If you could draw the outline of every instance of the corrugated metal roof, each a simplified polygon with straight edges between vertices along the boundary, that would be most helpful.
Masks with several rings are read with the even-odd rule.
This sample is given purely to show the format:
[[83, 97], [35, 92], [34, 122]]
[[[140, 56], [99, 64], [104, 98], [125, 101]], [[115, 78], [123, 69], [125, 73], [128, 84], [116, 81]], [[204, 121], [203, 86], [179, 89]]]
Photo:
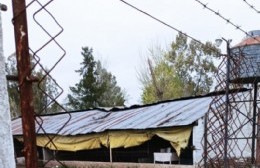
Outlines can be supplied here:
[[[120, 109], [116, 111], [104, 111], [100, 109], [89, 110], [85, 111], [71, 112], [71, 118], [67, 125], [59, 132], [59, 135], [76, 135], [92, 133], [96, 133], [103, 132], [107, 130], [118, 130], [133, 129], [137, 130], [142, 129], [148, 129], [169, 127], [190, 125], [200, 118], [205, 115], [208, 110], [210, 102], [212, 101], [212, 97], [202, 97], [198, 98], [194, 98], [183, 100], [168, 101], [147, 106], [133, 107], [135, 108]], [[41, 116], [42, 120], [38, 120], [40, 124], [42, 122], [42, 126], [47, 134], [56, 134], [61, 127], [68, 121], [70, 116], [64, 112], [59, 114], [52, 115], [46, 116]], [[12, 121], [12, 127], [13, 135], [22, 135], [21, 117]], [[37, 123], [36, 129], [39, 135], [44, 133], [39, 127]]]

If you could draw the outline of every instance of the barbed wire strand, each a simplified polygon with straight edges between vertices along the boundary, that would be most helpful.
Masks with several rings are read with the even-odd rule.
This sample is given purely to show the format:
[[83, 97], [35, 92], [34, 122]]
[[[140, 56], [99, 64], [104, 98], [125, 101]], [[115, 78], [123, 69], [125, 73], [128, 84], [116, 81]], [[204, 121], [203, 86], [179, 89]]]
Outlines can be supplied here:
[[189, 34], [183, 32], [179, 29], [175, 27], [174, 27], [158, 18], [152, 15], [147, 12], [144, 11], [133, 5], [129, 3], [124, 0], [118, 0], [125, 4], [134, 9], [138, 11], [155, 20], [160, 23], [177, 32], [180, 33], [180, 34], [185, 36], [200, 44], [213, 51], [219, 53], [217, 54], [222, 54], [218, 51], [215, 51], [217, 50], [213, 48], [208, 46], [199, 40], [195, 38], [190, 35], [187, 35]]
[[251, 34], [246, 31], [239, 26], [234, 23], [229, 19], [228, 19], [225, 17], [219, 12], [209, 7], [208, 8], [208, 4], [204, 3], [199, 0], [194, 0], [204, 7], [204, 9], [206, 9], [210, 11], [221, 18], [221, 19], [225, 20], [227, 24], [230, 24], [238, 30], [239, 30], [245, 34], [246, 36], [250, 37], [259, 42], [260, 42], [260, 40], [259, 40]]
[[250, 4], [247, 0], [241, 0], [243, 1], [253, 10], [259, 14], [260, 14], [260, 10], [257, 10], [254, 5]]

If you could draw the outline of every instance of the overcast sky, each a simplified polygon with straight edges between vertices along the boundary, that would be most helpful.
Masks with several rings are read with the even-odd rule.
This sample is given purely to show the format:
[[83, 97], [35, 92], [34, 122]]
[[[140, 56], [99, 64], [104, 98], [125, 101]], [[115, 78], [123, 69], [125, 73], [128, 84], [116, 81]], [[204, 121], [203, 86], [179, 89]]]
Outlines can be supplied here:
[[[81, 51], [81, 47], [88, 46], [93, 48], [95, 58], [100, 60], [105, 63], [106, 68], [117, 78], [118, 85], [129, 94], [127, 105], [140, 104], [141, 86], [137, 77], [137, 73], [144, 62], [142, 62], [147, 55], [147, 49], [154, 45], [160, 45], [166, 48], [176, 36], [177, 32], [169, 28], [139, 12], [131, 8], [118, 0], [78, 0], [72, 1], [58, 0], [54, 0], [47, 8], [55, 17], [64, 29], [64, 32], [56, 39], [59, 43], [66, 51], [66, 55], [51, 74], [63, 88], [65, 92], [62, 97], [65, 97], [69, 91], [69, 86], [72, 86], [79, 81], [79, 77], [75, 70], [79, 69], [82, 60]], [[237, 44], [245, 35], [223, 20], [209, 11], [203, 8], [199, 3], [194, 0], [126, 0], [130, 3], [173, 26], [203, 42], [208, 41], [214, 41], [218, 38], [223, 37], [227, 39], [233, 39], [232, 45]], [[260, 14], [249, 8], [243, 0], [201, 0], [202, 2], [207, 3], [209, 7], [219, 12], [224, 16], [247, 31], [260, 29]], [[13, 25], [11, 24], [12, 14], [12, 6], [11, 1], [3, 1], [8, 7], [8, 12], [2, 12], [2, 18], [4, 41], [4, 52], [6, 58], [15, 51]], [[48, 40], [47, 36], [32, 20], [32, 15], [39, 7], [36, 1], [28, 10], [29, 38], [29, 42], [32, 49], [36, 50]], [[62, 52], [57, 46], [52, 43], [42, 51], [38, 53], [41, 57], [42, 64], [47, 67], [51, 67], [58, 59]], [[49, 16], [46, 12], [42, 11], [34, 17], [54, 36], [60, 29]], [[260, 0], [248, 0], [247, 2], [254, 5], [256, 9], [260, 9]], [[47, 1], [38, 0], [43, 3]]]

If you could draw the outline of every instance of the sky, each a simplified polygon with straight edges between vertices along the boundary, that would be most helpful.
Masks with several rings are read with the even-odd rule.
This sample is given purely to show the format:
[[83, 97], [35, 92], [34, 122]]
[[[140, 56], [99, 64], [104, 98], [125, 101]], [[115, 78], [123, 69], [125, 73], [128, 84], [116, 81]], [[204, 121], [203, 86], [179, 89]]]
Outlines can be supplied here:
[[[64, 30], [56, 39], [58, 43], [66, 52], [65, 56], [52, 72], [51, 74], [64, 90], [61, 99], [64, 99], [69, 92], [69, 86], [73, 86], [80, 80], [80, 76], [74, 71], [79, 69], [82, 61], [81, 48], [87, 46], [93, 48], [95, 59], [100, 60], [108, 70], [116, 77], [118, 84], [128, 94], [126, 105], [141, 104], [141, 100], [142, 86], [138, 79], [138, 73], [145, 63], [144, 60], [149, 56], [148, 49], [154, 46], [160, 46], [166, 49], [174, 39], [177, 33], [176, 31], [127, 6], [119, 0], [78, 0], [72, 1], [54, 0], [47, 8], [60, 24]], [[231, 46], [236, 44], [242, 40], [246, 35], [242, 32], [237, 30], [230, 24], [208, 10], [203, 8], [196, 0], [126, 0], [126, 1], [187, 34], [203, 42], [210, 41], [214, 42], [218, 38], [232, 39]], [[217, 11], [247, 32], [253, 30], [260, 30], [260, 14], [253, 10], [242, 0], [201, 0], [201, 2], [208, 4], [209, 7]], [[28, 21], [29, 43], [30, 47], [35, 51], [39, 49], [49, 38], [43, 30], [33, 20], [33, 14], [40, 8], [36, 0], [28, 9], [27, 13]], [[12, 1], [4, 1], [3, 3], [8, 6], [8, 11], [1, 13], [2, 17], [3, 37], [4, 54], [6, 58], [15, 51], [13, 26], [11, 21], [13, 16], [12, 9]], [[38, 53], [41, 59], [41, 63], [47, 68], [53, 66], [58, 59], [62, 56], [63, 52], [55, 43], [51, 43]], [[57, 34], [61, 29], [54, 21], [47, 12], [42, 11], [35, 14], [35, 19], [52, 35]], [[260, 0], [247, 0], [247, 2], [253, 5], [256, 9], [260, 10]], [[38, 0], [44, 4], [49, 0]], [[224, 52], [224, 46], [222, 46]]]

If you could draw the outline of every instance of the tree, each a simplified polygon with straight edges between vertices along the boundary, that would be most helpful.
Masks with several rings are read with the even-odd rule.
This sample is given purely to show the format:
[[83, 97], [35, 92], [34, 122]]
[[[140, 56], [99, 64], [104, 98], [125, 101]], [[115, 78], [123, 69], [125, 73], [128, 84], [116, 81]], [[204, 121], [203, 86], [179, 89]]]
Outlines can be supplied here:
[[149, 52], [151, 59], [148, 59], [147, 68], [140, 73], [139, 78], [143, 87], [142, 92], [142, 103], [148, 103], [187, 96], [193, 96], [208, 93], [213, 85], [213, 80], [212, 76], [218, 70], [214, 63], [218, 50], [212, 43], [208, 42], [204, 45], [201, 44], [193, 40], [188, 41], [187, 37], [179, 33], [176, 37], [175, 41], [172, 42], [170, 49], [164, 51], [159, 48], [151, 49], [150, 48]]
[[[54, 113], [60, 111], [61, 111], [61, 107], [56, 103], [51, 99], [53, 99], [59, 94], [58, 92], [58, 88], [55, 82], [50, 76], [46, 75], [46, 71], [42, 70], [36, 71], [35, 69], [32, 73], [32, 75], [39, 79], [39, 82], [37, 82], [33, 83], [33, 93], [34, 97], [33, 99], [34, 105], [34, 109], [36, 114], [45, 114]], [[8, 90], [9, 100], [11, 116], [13, 118], [17, 117], [21, 115], [20, 104], [19, 85], [17, 81], [7, 81], [7, 86]], [[7, 62], [5, 66], [5, 68], [7, 75], [10, 75], [17, 76], [18, 74], [16, 66], [16, 58], [15, 54], [12, 54], [12, 55], [8, 57]]]
[[60, 104], [56, 102], [56, 98], [57, 98], [60, 92], [59, 91], [58, 85], [56, 83], [53, 78], [52, 78], [48, 75], [46, 75], [48, 71], [46, 67], [44, 72], [43, 68], [33, 74], [39, 79], [39, 82], [33, 84], [34, 100], [34, 105], [36, 114], [49, 114], [59, 112], [61, 112], [62, 108]]
[[[18, 83], [17, 83], [13, 81], [7, 81], [7, 87], [8, 91], [9, 99], [10, 108], [11, 118], [14, 118], [20, 116], [20, 104], [19, 106], [20, 98], [18, 88]], [[9, 56], [5, 65], [6, 74], [8, 75], [12, 75], [17, 76], [18, 74], [16, 67], [16, 63], [15, 54], [11, 54], [13, 55]]]
[[97, 107], [106, 107], [119, 106], [123, 106], [125, 101], [124, 94], [119, 86], [117, 86], [116, 78], [109, 72], [104, 68], [102, 66], [100, 61], [95, 61], [93, 54], [93, 49], [88, 47], [83, 47], [81, 53], [83, 57], [83, 62], [81, 63], [82, 67], [78, 70], [75, 71], [82, 76], [78, 84], [77, 82], [74, 87], [70, 87], [71, 94], [68, 94], [68, 105], [71, 109], [75, 110], [79, 110]]

